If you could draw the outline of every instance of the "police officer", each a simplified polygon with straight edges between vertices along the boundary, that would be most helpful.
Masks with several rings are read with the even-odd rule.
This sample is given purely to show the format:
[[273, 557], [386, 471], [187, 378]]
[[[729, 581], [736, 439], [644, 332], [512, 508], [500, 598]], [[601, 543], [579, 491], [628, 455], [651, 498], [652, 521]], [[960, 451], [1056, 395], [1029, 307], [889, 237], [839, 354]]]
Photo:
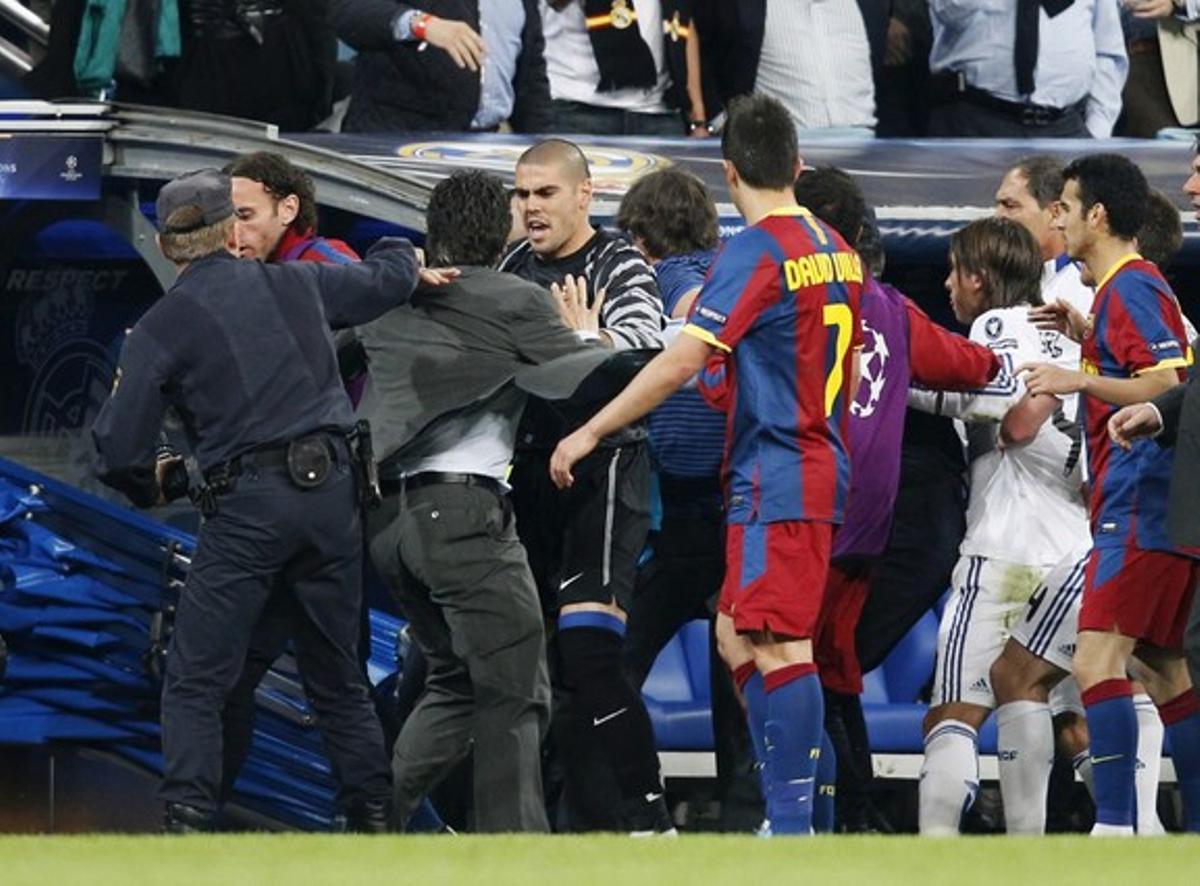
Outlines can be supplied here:
[[155, 445], [165, 409], [172, 406], [183, 417], [188, 439], [212, 493], [176, 618], [162, 695], [165, 828], [170, 833], [211, 829], [221, 781], [221, 709], [244, 661], [252, 628], [277, 580], [288, 583], [301, 611], [294, 638], [305, 691], [318, 716], [350, 829], [372, 831], [386, 828], [390, 790], [386, 752], [356, 655], [360, 600], [361, 528], [347, 432], [354, 422], [339, 378], [328, 326], [366, 322], [408, 299], [420, 275], [439, 279], [438, 273], [421, 271], [412, 246], [404, 240], [383, 240], [358, 265], [264, 264], [237, 260], [230, 178], [213, 169], [182, 176], [163, 187], [157, 200], [160, 250], [181, 269], [177, 283], [137, 322], [125, 342], [112, 395], [93, 425], [100, 478], [143, 508], [163, 501], [182, 484], [178, 459], [155, 463]]
[[[269, 262], [302, 261], [343, 264], [360, 261], [359, 255], [344, 241], [318, 236], [315, 186], [309, 176], [278, 152], [257, 152], [237, 156], [221, 170], [230, 176], [239, 257]], [[238, 682], [228, 696], [222, 718], [224, 728], [221, 803], [227, 802], [251, 748], [256, 714], [256, 690], [264, 676], [287, 647], [297, 603], [286, 587], [273, 594], [253, 632], [248, 654]], [[364, 355], [352, 329], [335, 333], [340, 373], [352, 404], [359, 400], [366, 380]], [[365, 587], [358, 649], [364, 672], [370, 652], [368, 593]]]

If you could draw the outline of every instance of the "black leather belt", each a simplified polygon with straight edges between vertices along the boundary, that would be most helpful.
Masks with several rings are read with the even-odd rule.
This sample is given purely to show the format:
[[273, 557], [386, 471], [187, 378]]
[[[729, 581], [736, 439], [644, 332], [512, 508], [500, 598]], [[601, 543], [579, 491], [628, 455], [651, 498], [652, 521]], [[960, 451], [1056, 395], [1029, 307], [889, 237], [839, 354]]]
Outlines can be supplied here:
[[1013, 119], [1025, 126], [1035, 127], [1049, 125], [1073, 113], [1081, 113], [1087, 99], [1064, 108], [1059, 108], [1029, 103], [1007, 101], [966, 83], [962, 75], [955, 72], [940, 72], [933, 77], [935, 83], [933, 94], [941, 96], [946, 101], [964, 101], [996, 112]]
[[220, 487], [242, 473], [244, 464], [252, 464], [257, 467], [285, 467], [287, 463], [287, 444], [278, 446], [266, 447], [243, 453], [228, 460], [212, 466], [203, 472], [207, 483]]
[[397, 473], [387, 473], [381, 470], [380, 487], [382, 494], [386, 496], [397, 494], [403, 491], [410, 491], [432, 485], [465, 485], [485, 489], [500, 497], [506, 495], [506, 489], [500, 481], [488, 476], [469, 473], [425, 471], [410, 475], [401, 475]]
[[277, 20], [281, 21], [285, 11], [281, 0], [235, 0], [231, 4], [225, 0], [193, 0], [187, 8], [187, 18], [195, 35], [199, 37], [222, 39], [231, 39], [248, 35], [261, 45], [264, 27]]
[[[207, 482], [219, 484], [224, 480], [239, 476], [245, 467], [250, 466], [261, 468], [287, 467], [289, 444], [266, 446], [245, 452], [227, 461], [212, 466], [203, 473]], [[343, 461], [344, 448], [337, 446], [338, 435], [331, 432], [324, 435], [334, 464]]]
[[961, 94], [962, 99], [974, 104], [990, 109], [1019, 121], [1022, 125], [1035, 127], [1048, 125], [1080, 110], [1080, 105], [1073, 105], [1062, 109], [1029, 103], [1010, 102], [996, 97], [984, 91], [967, 86]]

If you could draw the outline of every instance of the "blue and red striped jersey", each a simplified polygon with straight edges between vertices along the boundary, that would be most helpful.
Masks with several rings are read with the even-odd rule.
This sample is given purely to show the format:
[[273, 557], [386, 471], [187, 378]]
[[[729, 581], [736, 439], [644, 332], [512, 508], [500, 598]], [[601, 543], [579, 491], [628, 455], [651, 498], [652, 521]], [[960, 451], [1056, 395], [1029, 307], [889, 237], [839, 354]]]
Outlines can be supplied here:
[[[1082, 369], [1089, 374], [1127, 379], [1154, 370], [1174, 371], [1182, 382], [1192, 358], [1177, 299], [1155, 265], [1132, 253], [1116, 264], [1098, 287], [1093, 307], [1093, 327], [1082, 343]], [[1107, 431], [1108, 420], [1118, 408], [1087, 394], [1082, 397], [1091, 482], [1090, 511], [1094, 544], [1098, 547], [1130, 546], [1145, 550], [1176, 550], [1167, 537], [1165, 525], [1172, 450], [1147, 439], [1136, 442], [1128, 452], [1112, 444]]]
[[269, 260], [274, 261], [286, 261], [299, 260], [326, 263], [343, 264], [360, 261], [361, 257], [347, 244], [342, 240], [320, 237], [311, 229], [299, 234], [294, 228], [289, 225], [284, 231]]
[[860, 311], [863, 271], [859, 257], [834, 230], [800, 206], [776, 210], [729, 240], [717, 259], [683, 329], [725, 353], [726, 450], [723, 470], [730, 523], [772, 522], [790, 520], [841, 522], [850, 473], [848, 438], [851, 368], [862, 342]]

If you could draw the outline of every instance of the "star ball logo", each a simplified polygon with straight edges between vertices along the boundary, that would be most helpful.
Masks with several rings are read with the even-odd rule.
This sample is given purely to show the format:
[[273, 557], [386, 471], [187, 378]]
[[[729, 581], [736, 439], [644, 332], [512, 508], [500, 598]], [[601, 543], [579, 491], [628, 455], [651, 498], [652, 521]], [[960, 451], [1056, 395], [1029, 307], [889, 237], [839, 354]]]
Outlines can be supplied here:
[[863, 321], [864, 346], [860, 358], [861, 383], [856, 394], [856, 399], [851, 405], [851, 415], [861, 419], [868, 418], [875, 412], [882, 398], [887, 382], [887, 369], [890, 358], [890, 350], [885, 336]]
[[[397, 156], [403, 160], [423, 161], [458, 168], [483, 169], [503, 175], [511, 175], [519, 158], [529, 146], [463, 141], [421, 142], [404, 145], [397, 149]], [[602, 193], [623, 194], [635, 180], [648, 172], [670, 166], [672, 161], [659, 155], [606, 146], [580, 145], [590, 167], [595, 190]]]
[[78, 181], [84, 175], [77, 170], [79, 160], [76, 155], [72, 154], [67, 156], [64, 162], [65, 170], [60, 173], [60, 178], [65, 181], [72, 182]]

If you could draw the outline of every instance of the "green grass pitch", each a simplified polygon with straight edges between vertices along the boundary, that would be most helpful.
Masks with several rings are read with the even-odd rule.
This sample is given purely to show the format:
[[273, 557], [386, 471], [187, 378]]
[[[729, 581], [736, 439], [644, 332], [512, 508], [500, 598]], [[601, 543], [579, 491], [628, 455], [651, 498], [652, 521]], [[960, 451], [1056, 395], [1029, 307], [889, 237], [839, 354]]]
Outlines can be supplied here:
[[1147, 886], [1200, 883], [1200, 837], [1172, 837], [1144, 840], [1091, 840], [1081, 836], [1016, 839], [989, 837], [934, 841], [910, 837], [830, 837], [794, 839], [685, 835], [676, 840], [636, 840], [618, 836], [500, 837], [344, 837], [290, 834], [174, 838], [136, 836], [0, 837], [0, 885], [67, 886], [78, 884], [181, 886], [194, 883], [307, 885], [316, 883], [438, 884], [487, 884], [491, 886], [626, 886], [705, 883], [739, 886], [854, 884], [929, 884], [1031, 886], [1044, 883], [1056, 886], [1128, 884]]

